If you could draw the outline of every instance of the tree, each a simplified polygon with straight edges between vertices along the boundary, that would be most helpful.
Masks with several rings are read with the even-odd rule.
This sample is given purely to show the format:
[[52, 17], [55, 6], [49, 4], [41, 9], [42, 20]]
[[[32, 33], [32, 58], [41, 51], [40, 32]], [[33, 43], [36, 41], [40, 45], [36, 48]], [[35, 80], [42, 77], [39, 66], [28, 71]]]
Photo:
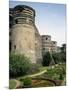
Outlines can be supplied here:
[[52, 60], [52, 56], [51, 58], [50, 52], [46, 52], [43, 57], [43, 63], [42, 61], [43, 66], [49, 66], [49, 65]]
[[66, 44], [62, 44], [61, 51], [62, 52], [64, 52], [65, 54], [66, 50]]
[[55, 62], [57, 64], [61, 62], [61, 54], [59, 53], [53, 53], [52, 55]]
[[62, 52], [61, 55], [62, 64], [63, 63], [67, 62], [66, 61], [66, 54]]
[[29, 59], [23, 55], [17, 55], [13, 54], [9, 56], [9, 70], [10, 74], [9, 72], [10, 76], [10, 77], [14, 77], [21, 76], [27, 74], [29, 69], [30, 69], [31, 64]]
[[61, 51], [61, 58], [62, 62], [64, 62], [65, 64], [66, 60], [66, 44], [62, 44]]

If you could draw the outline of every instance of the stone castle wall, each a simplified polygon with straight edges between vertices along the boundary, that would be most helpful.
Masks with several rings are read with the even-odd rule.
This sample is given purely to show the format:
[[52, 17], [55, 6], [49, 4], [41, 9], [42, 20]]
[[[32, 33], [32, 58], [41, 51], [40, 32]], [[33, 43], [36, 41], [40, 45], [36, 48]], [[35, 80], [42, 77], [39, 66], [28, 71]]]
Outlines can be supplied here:
[[35, 24], [35, 16], [36, 14], [34, 9], [30, 7], [23, 5], [19, 5], [15, 7], [10, 9], [10, 14], [9, 12], [10, 20], [9, 24], [10, 28], [9, 27], [10, 31], [9, 29], [10, 37], [10, 53], [20, 54], [24, 54], [28, 57], [29, 57], [32, 63], [41, 63], [42, 61], [42, 57], [43, 53], [44, 53], [50, 50], [52, 51], [56, 51], [56, 48], [57, 44], [55, 42], [51, 41], [51, 36], [47, 35], [42, 35], [42, 36], [40, 35], [38, 30]]
[[11, 43], [12, 41], [12, 47], [10, 48], [12, 48], [11, 52], [19, 54], [24, 54], [28, 57], [29, 57], [32, 62], [36, 62], [35, 59], [36, 61], [35, 56], [35, 33], [34, 35], [35, 32], [34, 27], [30, 26], [31, 25], [21, 24], [23, 25], [17, 24], [19, 25], [14, 25], [12, 28], [12, 32], [11, 39], [12, 37]]
[[12, 15], [11, 19], [13, 20], [10, 20], [10, 27], [11, 25], [10, 30], [11, 28], [10, 33], [11, 31], [10, 41], [12, 45], [11, 46], [11, 53], [20, 54], [24, 54], [28, 57], [29, 57], [32, 63], [37, 63], [35, 62], [39, 63], [40, 63], [40, 61], [42, 60], [42, 56], [41, 52], [42, 54], [40, 47], [40, 42], [41, 44], [40, 40], [40, 36], [39, 32], [36, 31], [38, 31], [35, 25], [35, 11], [31, 8], [27, 6], [22, 6], [24, 5], [20, 6], [16, 6], [13, 10], [13, 14], [12, 12], [12, 8], [10, 14]]

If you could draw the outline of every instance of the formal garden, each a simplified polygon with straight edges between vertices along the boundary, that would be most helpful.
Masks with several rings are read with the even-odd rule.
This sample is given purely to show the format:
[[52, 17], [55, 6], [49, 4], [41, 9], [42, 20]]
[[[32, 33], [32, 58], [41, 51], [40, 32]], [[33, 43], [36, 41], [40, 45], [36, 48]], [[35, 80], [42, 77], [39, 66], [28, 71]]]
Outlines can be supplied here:
[[10, 54], [9, 59], [10, 60], [9, 63], [9, 87], [10, 89], [15, 88], [25, 88], [40, 87], [45, 87], [58, 86], [62, 86], [66, 85], [66, 53], [63, 51], [59, 53], [52, 53], [52, 54], [49, 52], [48, 52], [43, 56], [43, 60], [40, 66], [40, 64], [33, 64], [31, 63], [29, 58], [28, 58], [24, 55], [22, 55]]
[[[48, 67], [41, 67], [40, 70], [41, 71], [39, 71], [35, 74], [33, 74], [22, 76], [17, 77], [13, 79], [11, 78], [9, 81], [9, 87], [12, 88], [27, 88], [30, 87], [28, 88], [35, 87], [45, 87], [49, 86], [47, 87], [54, 86], [61, 86], [64, 81], [64, 84], [62, 85], [65, 85], [64, 79], [65, 77], [65, 64], [58, 64], [60, 65], [56, 64], [56, 65]], [[19, 83], [18, 86], [15, 84]], [[41, 70], [42, 68], [42, 72]]]

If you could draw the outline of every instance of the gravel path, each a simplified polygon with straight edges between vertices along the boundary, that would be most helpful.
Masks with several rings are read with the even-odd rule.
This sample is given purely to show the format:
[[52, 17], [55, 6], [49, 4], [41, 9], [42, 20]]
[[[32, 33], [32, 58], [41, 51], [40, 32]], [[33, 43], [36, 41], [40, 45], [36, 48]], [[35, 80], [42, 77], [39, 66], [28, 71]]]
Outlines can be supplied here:
[[44, 70], [40, 72], [32, 75], [29, 75], [29, 77], [33, 77], [38, 76], [45, 73], [46, 72], [48, 71], [46, 70]]
[[[43, 74], [48, 71], [46, 69], [42, 71], [32, 75], [27, 75], [23, 77], [22, 78], [26, 78], [26, 77], [35, 77], [35, 76], [38, 76]], [[21, 78], [21, 77], [20, 78]]]
[[16, 88], [20, 86], [20, 81], [19, 81], [15, 79], [14, 79], [16, 83], [15, 89]]

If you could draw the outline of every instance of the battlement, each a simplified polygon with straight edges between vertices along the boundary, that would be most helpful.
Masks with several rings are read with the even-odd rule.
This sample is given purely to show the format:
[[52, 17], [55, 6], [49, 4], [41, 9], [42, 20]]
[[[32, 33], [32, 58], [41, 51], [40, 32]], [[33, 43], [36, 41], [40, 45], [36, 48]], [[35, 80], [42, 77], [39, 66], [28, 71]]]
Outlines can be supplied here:
[[28, 6], [24, 5], [17, 5], [16, 7], [12, 8], [10, 8], [10, 12], [9, 12], [11, 17], [12, 15], [13, 17], [13, 25], [18, 24], [26, 24], [33, 25], [35, 22], [35, 10], [32, 8]]

